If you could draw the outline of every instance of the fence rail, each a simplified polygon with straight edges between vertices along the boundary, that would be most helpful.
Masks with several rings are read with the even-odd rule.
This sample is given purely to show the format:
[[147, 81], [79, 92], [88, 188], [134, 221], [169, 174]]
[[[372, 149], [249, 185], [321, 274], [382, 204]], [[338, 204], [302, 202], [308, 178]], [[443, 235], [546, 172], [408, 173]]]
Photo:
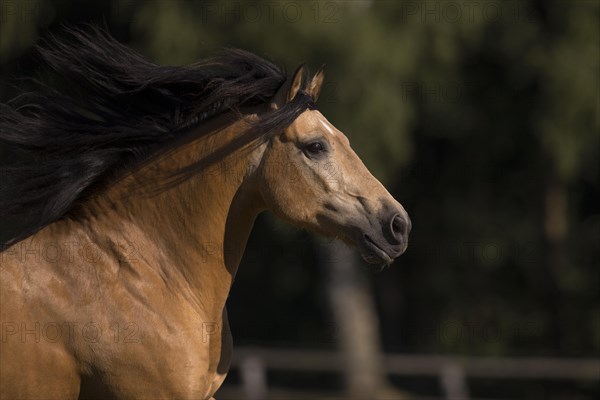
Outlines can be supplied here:
[[[462, 368], [467, 376], [479, 378], [549, 379], [584, 380], [600, 379], [600, 359], [530, 358], [499, 358], [477, 357], [388, 354], [384, 356], [385, 368], [388, 374], [409, 376], [438, 375], [443, 368], [448, 365], [456, 365]], [[342, 355], [334, 351], [299, 350], [254, 348], [235, 348], [232, 366], [239, 366], [241, 361], [251, 356], [261, 360], [267, 369], [294, 371], [321, 372], [342, 372], [346, 364]]]
[[[515, 357], [509, 358], [388, 354], [383, 357], [386, 374], [398, 376], [431, 376], [440, 378], [440, 385], [444, 392], [444, 399], [469, 399], [466, 378], [561, 380], [579, 381], [600, 380], [600, 359], [552, 358], [529, 357], [519, 358]], [[244, 347], [235, 349], [231, 367], [239, 370], [242, 386], [237, 393], [244, 393], [243, 398], [252, 399], [267, 398], [267, 371], [289, 371], [323, 373], [343, 373], [348, 366], [341, 352], [331, 351], [260, 348]]]

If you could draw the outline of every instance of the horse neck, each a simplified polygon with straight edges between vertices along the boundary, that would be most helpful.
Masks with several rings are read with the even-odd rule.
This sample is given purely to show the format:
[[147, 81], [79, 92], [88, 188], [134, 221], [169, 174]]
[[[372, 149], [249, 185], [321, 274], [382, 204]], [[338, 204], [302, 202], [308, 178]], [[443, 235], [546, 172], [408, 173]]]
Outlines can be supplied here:
[[257, 188], [252, 184], [252, 171], [249, 166], [258, 164], [263, 147], [245, 146], [176, 186], [159, 192], [152, 196], [141, 194], [130, 194], [129, 189], [134, 182], [153, 180], [157, 170], [170, 170], [184, 166], [195, 160], [209, 148], [216, 148], [236, 137], [241, 130], [241, 122], [237, 122], [216, 134], [210, 134], [179, 149], [152, 166], [144, 167], [121, 182], [95, 201], [94, 215], [105, 214], [99, 208], [107, 212], [101, 224], [110, 240], [127, 242], [143, 261], [144, 267], [153, 269], [161, 275], [168, 285], [188, 294], [190, 299], [214, 318], [220, 317], [223, 308], [256, 216], [263, 208]]

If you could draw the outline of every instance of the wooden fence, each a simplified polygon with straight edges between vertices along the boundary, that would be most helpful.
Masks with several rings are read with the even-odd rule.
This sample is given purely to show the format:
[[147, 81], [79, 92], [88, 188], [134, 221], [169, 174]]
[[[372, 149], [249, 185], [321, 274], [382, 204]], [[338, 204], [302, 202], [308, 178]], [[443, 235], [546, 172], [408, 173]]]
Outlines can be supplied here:
[[[467, 378], [509, 379], [519, 380], [526, 379], [575, 381], [579, 380], [596, 381], [600, 380], [600, 359], [526, 358], [495, 358], [448, 356], [387, 354], [384, 358], [385, 370], [391, 376], [437, 377], [440, 381], [440, 387], [444, 393], [441, 399], [469, 400]], [[270, 388], [267, 379], [267, 371], [281, 371], [342, 374], [347, 366], [341, 353], [332, 351], [299, 350], [245, 347], [235, 349], [231, 369], [237, 369], [240, 377], [241, 386], [237, 388], [227, 385], [216, 395], [219, 400], [238, 399], [260, 400], [269, 399], [344, 399], [343, 394], [297, 392]]]

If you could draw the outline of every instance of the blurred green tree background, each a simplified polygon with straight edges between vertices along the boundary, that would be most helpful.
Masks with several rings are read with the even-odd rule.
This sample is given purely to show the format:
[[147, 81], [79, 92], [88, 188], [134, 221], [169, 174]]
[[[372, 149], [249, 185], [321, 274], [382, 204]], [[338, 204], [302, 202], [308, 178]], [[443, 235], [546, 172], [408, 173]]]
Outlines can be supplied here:
[[[38, 70], [32, 46], [47, 34], [57, 32], [64, 23], [94, 22], [106, 25], [114, 36], [161, 64], [190, 63], [226, 47], [240, 47], [268, 57], [292, 70], [304, 60], [314, 69], [327, 62], [326, 83], [318, 108], [348, 136], [359, 157], [409, 211], [414, 224], [409, 249], [389, 270], [368, 276], [378, 305], [384, 350], [392, 352], [443, 353], [490, 356], [598, 357], [600, 353], [600, 2], [595, 0], [559, 1], [484, 1], [462, 2], [430, 1], [274, 1], [270, 2], [141, 0], [87, 1], [0, 0], [0, 97], [4, 102], [19, 93], [9, 84]], [[291, 228], [266, 215], [259, 217], [237, 277], [228, 307], [236, 344], [330, 348], [336, 340], [335, 327], [330, 324], [317, 252], [320, 242], [311, 234]], [[521, 398], [599, 394], [599, 384], [570, 384], [557, 382], [547, 386], [533, 383], [523, 388]], [[471, 388], [472, 395], [513, 393], [501, 384], [481, 381]], [[0, 148], [1, 156], [8, 160], [11, 150]], [[3, 226], [4, 234], [19, 227]]]

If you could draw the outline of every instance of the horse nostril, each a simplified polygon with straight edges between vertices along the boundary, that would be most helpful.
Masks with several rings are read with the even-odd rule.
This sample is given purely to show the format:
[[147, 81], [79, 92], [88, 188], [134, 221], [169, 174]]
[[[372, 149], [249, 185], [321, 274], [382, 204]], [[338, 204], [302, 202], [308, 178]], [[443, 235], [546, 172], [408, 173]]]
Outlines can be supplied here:
[[401, 242], [404, 236], [408, 234], [408, 225], [407, 221], [398, 214], [397, 214], [392, 218], [391, 225], [391, 232], [393, 237], [399, 242]]

